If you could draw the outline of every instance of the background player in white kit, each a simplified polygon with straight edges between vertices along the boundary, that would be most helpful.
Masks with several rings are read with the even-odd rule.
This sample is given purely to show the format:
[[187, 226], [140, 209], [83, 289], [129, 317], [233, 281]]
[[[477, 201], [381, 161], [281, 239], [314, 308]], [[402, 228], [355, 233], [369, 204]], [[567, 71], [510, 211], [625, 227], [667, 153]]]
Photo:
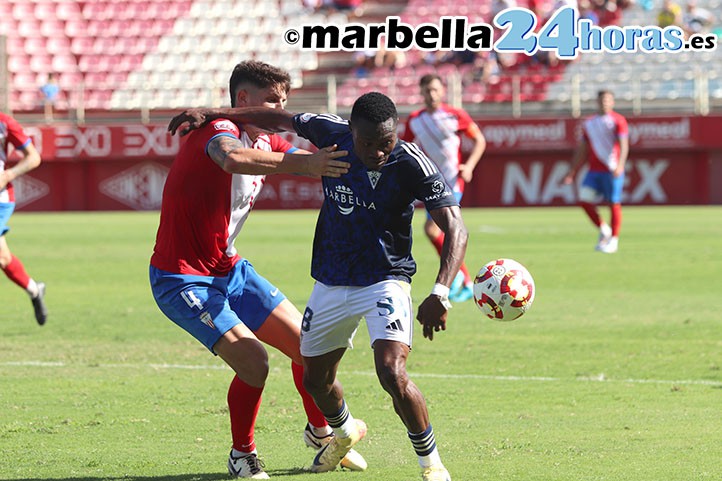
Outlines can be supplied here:
[[[486, 141], [479, 127], [464, 110], [451, 107], [443, 102], [445, 91], [441, 78], [436, 73], [422, 76], [419, 83], [421, 93], [424, 99], [425, 108], [412, 112], [407, 120], [405, 130], [402, 139], [419, 145], [425, 153], [436, 165], [456, 197], [457, 201], [461, 202], [465, 185], [473, 179], [473, 171], [481, 158], [486, 148]], [[459, 273], [452, 284], [449, 299], [455, 302], [462, 302], [473, 298], [473, 280], [463, 262]], [[425, 233], [440, 255], [444, 240], [444, 234], [428, 214], [425, 226]], [[465, 162], [462, 162], [462, 135], [472, 140], [474, 144]]]
[[[150, 268], [151, 287], [158, 306], [173, 321], [222, 358], [235, 372], [227, 396], [234, 444], [228, 460], [228, 471], [233, 477], [268, 479], [256, 454], [254, 427], [268, 370], [267, 353], [259, 340], [274, 346], [292, 359], [292, 371], [309, 420], [303, 436], [307, 443], [319, 449], [334, 436], [324, 417], [302, 385], [303, 373], [299, 349], [301, 315], [277, 288], [257, 273], [249, 262], [238, 255], [233, 244], [252, 208], [256, 197], [263, 186], [265, 174], [285, 172], [337, 176], [347, 171], [347, 163], [332, 160], [344, 154], [327, 148], [314, 155], [298, 155], [298, 150], [278, 136], [264, 134], [248, 126], [242, 129], [227, 120], [220, 119], [189, 136], [174, 161], [164, 189], [160, 224]], [[290, 86], [290, 76], [286, 72], [262, 62], [246, 61], [236, 66], [230, 80], [231, 103], [235, 105], [283, 108]], [[363, 469], [366, 463], [356, 452], [347, 467]]]

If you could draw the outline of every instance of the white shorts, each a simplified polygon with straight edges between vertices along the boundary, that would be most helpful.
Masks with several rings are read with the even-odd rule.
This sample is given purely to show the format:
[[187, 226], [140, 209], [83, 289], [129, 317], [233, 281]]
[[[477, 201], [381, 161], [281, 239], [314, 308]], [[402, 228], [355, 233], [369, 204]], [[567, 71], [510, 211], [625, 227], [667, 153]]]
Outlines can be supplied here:
[[413, 330], [410, 284], [402, 281], [387, 280], [365, 287], [341, 286], [330, 286], [317, 282], [309, 299], [303, 318], [301, 333], [301, 354], [306, 357], [313, 357], [322, 355], [340, 348], [353, 348], [352, 340], [358, 328], [361, 318], [365, 318], [372, 348], [376, 340], [389, 340], [401, 342], [411, 347]]

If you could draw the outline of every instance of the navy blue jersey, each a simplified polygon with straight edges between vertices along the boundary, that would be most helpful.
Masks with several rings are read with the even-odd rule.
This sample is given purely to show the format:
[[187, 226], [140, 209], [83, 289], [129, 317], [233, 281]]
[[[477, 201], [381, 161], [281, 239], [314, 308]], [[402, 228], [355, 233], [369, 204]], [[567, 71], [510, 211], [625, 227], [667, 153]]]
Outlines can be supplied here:
[[411, 253], [412, 241], [412, 221], [415, 200], [423, 201], [428, 210], [459, 205], [452, 192], [435, 166], [415, 144], [399, 141], [380, 171], [368, 170], [354, 153], [352, 135], [347, 122], [335, 115], [297, 114], [293, 119], [295, 131], [319, 148], [338, 144], [338, 150], [349, 150], [349, 156], [339, 159], [351, 163], [350, 171], [339, 178], [322, 177], [324, 201], [318, 217], [314, 239], [311, 274], [317, 281], [334, 286], [367, 286], [387, 279], [399, 279], [409, 282], [416, 271], [416, 265]]

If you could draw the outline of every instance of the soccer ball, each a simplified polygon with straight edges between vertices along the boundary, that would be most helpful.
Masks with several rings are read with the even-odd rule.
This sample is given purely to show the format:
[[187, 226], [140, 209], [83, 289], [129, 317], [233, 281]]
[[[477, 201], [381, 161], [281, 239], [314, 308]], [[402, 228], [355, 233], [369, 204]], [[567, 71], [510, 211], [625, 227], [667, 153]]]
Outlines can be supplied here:
[[480, 310], [490, 318], [499, 321], [511, 321], [520, 317], [531, 307], [535, 294], [535, 287], [533, 279], [527, 269], [519, 263], [510, 259], [499, 259], [487, 263], [476, 275], [473, 289], [475, 301]]

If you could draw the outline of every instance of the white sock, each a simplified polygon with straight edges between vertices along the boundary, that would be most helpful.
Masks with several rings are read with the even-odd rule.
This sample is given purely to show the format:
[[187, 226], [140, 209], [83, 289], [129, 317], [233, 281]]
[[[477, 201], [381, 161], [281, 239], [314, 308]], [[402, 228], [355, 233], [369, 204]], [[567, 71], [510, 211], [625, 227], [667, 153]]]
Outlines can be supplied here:
[[38, 286], [35, 280], [31, 278], [26, 288], [26, 292], [30, 295], [31, 299], [37, 297], [39, 293]]
[[431, 453], [425, 456], [418, 456], [418, 460], [420, 467], [424, 469], [433, 466], [443, 466], [440, 457], [438, 450], [435, 448]]
[[318, 437], [323, 437], [327, 436], [333, 432], [330, 426], [328, 425], [321, 427], [320, 428], [313, 425], [310, 422], [308, 423], [311, 428], [313, 434]]
[[245, 452], [237, 450], [234, 448], [232, 448], [232, 456], [235, 458], [246, 456], [250, 454], [257, 454], [257, 450], [255, 449], [249, 453], [250, 452]]
[[341, 409], [334, 417], [325, 417], [336, 435], [341, 438], [347, 438], [357, 431], [356, 421], [350, 413], [346, 404], [344, 400]]
[[407, 433], [417, 454], [419, 465], [424, 469], [433, 466], [443, 466], [435, 441], [435, 436], [433, 431], [433, 427], [431, 425], [423, 432], [415, 434]]

